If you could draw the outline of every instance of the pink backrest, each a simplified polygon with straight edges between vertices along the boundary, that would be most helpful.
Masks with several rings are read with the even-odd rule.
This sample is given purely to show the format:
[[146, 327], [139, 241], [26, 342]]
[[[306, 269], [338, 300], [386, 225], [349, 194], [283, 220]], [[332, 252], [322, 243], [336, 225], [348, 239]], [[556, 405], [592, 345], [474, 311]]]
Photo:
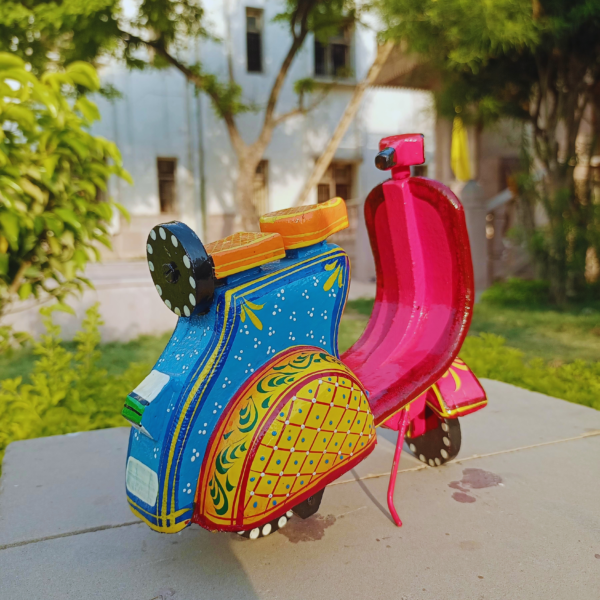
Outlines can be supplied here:
[[474, 297], [472, 264], [463, 208], [449, 188], [431, 180], [409, 176], [409, 166], [416, 160], [423, 162], [423, 137], [417, 134], [382, 139], [381, 148], [394, 147], [396, 164], [392, 169], [392, 178], [372, 190], [365, 203], [365, 217], [376, 265], [377, 292], [374, 310], [364, 335], [341, 358], [357, 375], [370, 393], [369, 399], [378, 425], [429, 387], [442, 376], [458, 353], [469, 327]]

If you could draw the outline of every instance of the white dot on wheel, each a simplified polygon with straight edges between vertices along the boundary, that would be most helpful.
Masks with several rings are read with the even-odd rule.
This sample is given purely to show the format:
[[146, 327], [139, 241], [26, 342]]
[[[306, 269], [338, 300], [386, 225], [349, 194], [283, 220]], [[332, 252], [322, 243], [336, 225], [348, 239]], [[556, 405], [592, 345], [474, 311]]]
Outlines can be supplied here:
[[165, 304], [170, 310], [171, 308], [171, 302], [169, 300], [165, 300]]
[[442, 423], [441, 427], [444, 432], [448, 432], [449, 430], [449, 425], [448, 427], [447, 423]]
[[189, 300], [192, 306], [195, 306], [196, 304], [196, 300], [193, 294], [191, 292], [189, 295]]
[[175, 307], [174, 312], [179, 316], [181, 316], [181, 312], [179, 308], [177, 307]]
[[159, 233], [160, 237], [164, 240], [166, 239], [166, 234], [165, 230], [161, 227], [160, 229], [159, 227]]
[[278, 525], [279, 529], [284, 528], [287, 523], [287, 518], [284, 516], [282, 516], [278, 521]]
[[250, 539], [254, 540], [258, 538], [260, 534], [260, 530], [259, 528], [255, 528], [251, 530], [249, 536]]
[[184, 313], [186, 317], [189, 317], [191, 313], [187, 305], [184, 305]]
[[147, 244], [147, 250], [148, 254], [152, 254], [153, 252], [152, 246], [149, 244]]
[[156, 284], [156, 288], [158, 293], [162, 296], [162, 290], [160, 286], [161, 285]]
[[425, 457], [422, 453], [420, 456], [419, 454], [419, 459], [423, 462], [427, 462]]
[[448, 448], [450, 445], [450, 441], [447, 437], [443, 437], [443, 442]]
[[243, 536], [245, 532], [244, 531], [241, 531], [237, 532], [238, 535]]
[[173, 235], [171, 237], [171, 241], [174, 247], [176, 247], [178, 246], [178, 242], [177, 238]]
[[441, 455], [444, 459], [448, 459], [448, 455], [449, 456], [446, 450], [444, 449], [442, 449], [440, 453]]
[[263, 527], [262, 532], [263, 536], [267, 536], [271, 533], [272, 527], [270, 523], [268, 523]]
[[189, 259], [187, 255], [184, 255], [183, 260], [184, 265], [189, 269], [191, 264]]
[[151, 272], [154, 272], [154, 266], [152, 262], [153, 261], [148, 261], [149, 268]]
[[189, 278], [189, 282], [192, 288], [195, 289], [196, 287], [196, 283], [193, 277], [191, 275]]
[[416, 452], [416, 446], [414, 444], [410, 444], [409, 446], [410, 450], [414, 453]]
[[151, 229], [150, 236], [153, 239], [151, 240], [156, 240], [156, 233], [153, 229], [152, 231]]
[[434, 462], [432, 459], [429, 459], [428, 462], [429, 465], [433, 467], [435, 463]]
[[441, 463], [440, 459], [436, 457], [434, 460], [435, 460], [435, 464], [438, 466], [442, 465], [441, 464]]
[[291, 511], [287, 511], [286, 514], [287, 517], [290, 518], [293, 516], [293, 511], [289, 510]]

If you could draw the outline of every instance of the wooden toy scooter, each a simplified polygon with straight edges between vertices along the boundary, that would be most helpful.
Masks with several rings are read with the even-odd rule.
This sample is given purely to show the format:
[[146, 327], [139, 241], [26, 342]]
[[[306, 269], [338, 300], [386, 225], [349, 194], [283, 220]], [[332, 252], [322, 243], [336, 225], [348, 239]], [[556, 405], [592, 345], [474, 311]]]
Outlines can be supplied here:
[[474, 294], [471, 259], [463, 209], [451, 191], [434, 181], [410, 176], [410, 165], [424, 163], [423, 136], [414, 134], [382, 139], [376, 167], [391, 171], [392, 178], [374, 189], [366, 200], [365, 214], [377, 270], [377, 298], [369, 324], [360, 340], [340, 358], [337, 349], [338, 328], [349, 288], [349, 262], [345, 251], [325, 239], [348, 225], [345, 203], [339, 197], [322, 204], [274, 212], [261, 217], [261, 233], [239, 233], [204, 247], [192, 230], [176, 221], [155, 227], [148, 238], [147, 257], [153, 281], [166, 306], [180, 317], [171, 339], [149, 376], [128, 396], [122, 413], [132, 424], [126, 471], [127, 498], [133, 512], [156, 531], [175, 533], [194, 522], [212, 531], [232, 531], [256, 539], [284, 526], [294, 513], [305, 518], [317, 512], [325, 486], [363, 460], [376, 446], [376, 426], [383, 425], [399, 431], [387, 502], [397, 524], [401, 525], [392, 501], [395, 477], [405, 435], [412, 453], [433, 467], [455, 457], [461, 445], [458, 417], [483, 407], [487, 402], [480, 384], [457, 355], [469, 327]]

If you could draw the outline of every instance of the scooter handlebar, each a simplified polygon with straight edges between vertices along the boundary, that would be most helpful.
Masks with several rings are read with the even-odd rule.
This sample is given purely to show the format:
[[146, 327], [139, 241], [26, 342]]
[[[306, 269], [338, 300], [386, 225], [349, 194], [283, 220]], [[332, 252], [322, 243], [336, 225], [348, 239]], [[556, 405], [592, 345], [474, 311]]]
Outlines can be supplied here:
[[380, 151], [375, 160], [376, 167], [381, 170], [388, 170], [394, 168], [405, 168], [414, 165], [419, 165], [425, 163], [424, 148], [424, 136], [421, 134], [405, 134], [403, 135], [390, 136], [382, 139], [379, 145]]

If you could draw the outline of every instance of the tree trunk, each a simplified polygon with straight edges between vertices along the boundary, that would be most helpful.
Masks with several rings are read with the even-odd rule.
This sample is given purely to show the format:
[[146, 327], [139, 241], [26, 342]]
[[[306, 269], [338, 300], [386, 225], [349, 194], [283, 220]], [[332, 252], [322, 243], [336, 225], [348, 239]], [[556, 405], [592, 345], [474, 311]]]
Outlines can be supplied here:
[[586, 90], [585, 78], [586, 68], [575, 60], [558, 53], [544, 66], [540, 66], [539, 94], [532, 117], [534, 154], [545, 170], [543, 179], [532, 186], [531, 209], [537, 200], [544, 209], [548, 222], [544, 228], [525, 226], [532, 256], [549, 281], [552, 300], [559, 305], [565, 305], [569, 296], [580, 295], [585, 285], [585, 272], [587, 249], [589, 242], [588, 229], [592, 223], [587, 208], [588, 202], [576, 184], [575, 175], [575, 166], [578, 156], [576, 143], [585, 109], [589, 99]]
[[259, 231], [259, 219], [254, 202], [254, 180], [257, 167], [265, 151], [257, 151], [251, 146], [247, 151], [238, 154], [238, 173], [235, 185], [235, 202], [241, 218], [242, 227], [244, 231]]

